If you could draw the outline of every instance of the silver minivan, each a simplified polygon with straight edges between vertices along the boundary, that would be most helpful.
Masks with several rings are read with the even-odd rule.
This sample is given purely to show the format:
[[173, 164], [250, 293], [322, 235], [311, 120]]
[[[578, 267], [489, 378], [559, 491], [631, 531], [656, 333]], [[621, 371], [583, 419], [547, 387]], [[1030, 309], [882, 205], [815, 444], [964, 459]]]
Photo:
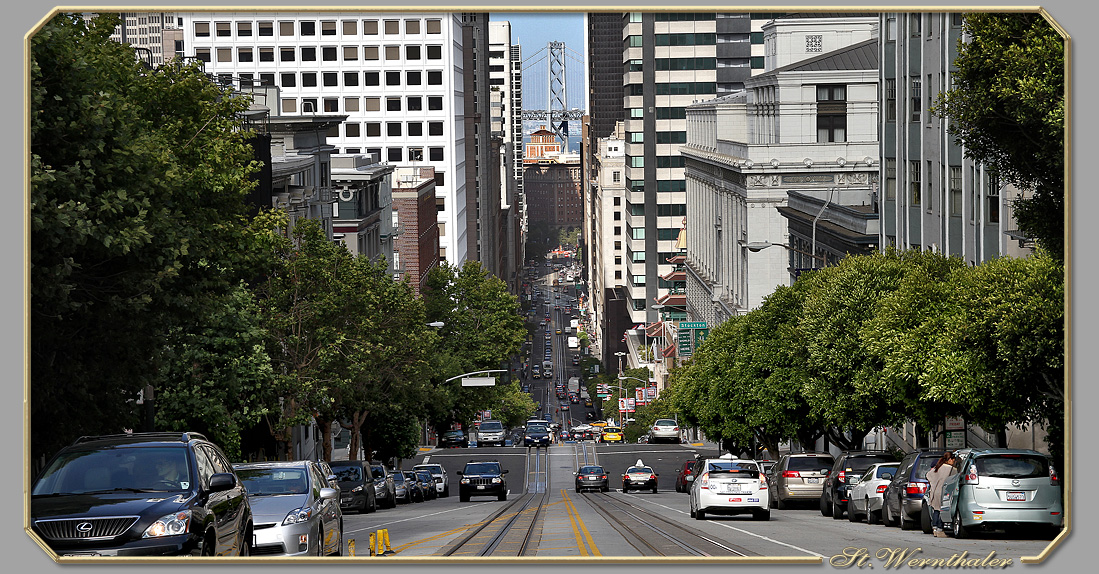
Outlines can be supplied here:
[[831, 454], [806, 452], [784, 454], [771, 470], [769, 477], [770, 489], [770, 502], [773, 508], [784, 509], [789, 501], [818, 501], [822, 493], [824, 481], [836, 461]]
[[1048, 456], [1033, 450], [1019, 449], [963, 449], [956, 452], [958, 472], [948, 478], [943, 488], [941, 514], [944, 524], [958, 538], [966, 538], [977, 530], [990, 530], [1016, 525], [1024, 525], [1040, 531], [1042, 535], [1053, 534], [1060, 530], [1063, 520], [1062, 491], [1058, 476]]

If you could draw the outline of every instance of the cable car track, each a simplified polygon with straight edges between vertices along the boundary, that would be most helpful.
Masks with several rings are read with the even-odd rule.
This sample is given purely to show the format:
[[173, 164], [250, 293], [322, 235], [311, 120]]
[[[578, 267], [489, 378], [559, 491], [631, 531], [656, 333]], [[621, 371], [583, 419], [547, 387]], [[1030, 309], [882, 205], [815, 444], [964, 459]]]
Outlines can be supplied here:
[[602, 493], [592, 493], [582, 497], [643, 556], [699, 556], [703, 557], [752, 556], [757, 554], [744, 548], [718, 541], [678, 523], [614, 495]]

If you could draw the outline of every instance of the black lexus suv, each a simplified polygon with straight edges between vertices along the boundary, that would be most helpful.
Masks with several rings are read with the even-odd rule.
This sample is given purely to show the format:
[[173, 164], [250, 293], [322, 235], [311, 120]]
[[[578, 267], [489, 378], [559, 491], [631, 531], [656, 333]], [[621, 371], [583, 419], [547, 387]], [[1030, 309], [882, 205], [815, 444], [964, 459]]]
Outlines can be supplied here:
[[457, 473], [461, 478], [459, 482], [459, 498], [461, 502], [469, 501], [471, 495], [495, 495], [500, 501], [507, 500], [507, 484], [504, 476], [508, 471], [502, 468], [498, 461], [468, 461], [465, 466], [463, 471]]
[[246, 491], [223, 452], [199, 433], [164, 432], [82, 437], [57, 453], [35, 479], [31, 494], [30, 527], [59, 556], [249, 555], [252, 539], [253, 521]]

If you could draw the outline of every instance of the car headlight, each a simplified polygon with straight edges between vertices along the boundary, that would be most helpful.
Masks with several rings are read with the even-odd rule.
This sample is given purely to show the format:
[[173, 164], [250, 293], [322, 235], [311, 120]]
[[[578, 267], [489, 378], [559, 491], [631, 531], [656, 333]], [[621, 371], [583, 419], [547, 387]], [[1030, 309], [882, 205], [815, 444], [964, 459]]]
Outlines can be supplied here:
[[185, 534], [188, 530], [191, 514], [191, 510], [185, 510], [166, 515], [156, 520], [146, 529], [142, 535], [143, 538], [149, 538]]
[[312, 512], [312, 507], [302, 507], [297, 509], [290, 511], [284, 520], [282, 524], [287, 525], [305, 522], [311, 518]]
[[502, 479], [499, 477], [495, 477], [493, 478], [492, 479], [492, 483], [497, 484], [502, 482]]
[[466, 478], [462, 478], [460, 482], [462, 484], [469, 484], [470, 482], [470, 480]]
[[531, 436], [527, 435], [523, 438], [525, 438], [525, 440], [531, 440], [532, 438]]
[[351, 489], [351, 493], [360, 492], [364, 489], [363, 488], [362, 484]]

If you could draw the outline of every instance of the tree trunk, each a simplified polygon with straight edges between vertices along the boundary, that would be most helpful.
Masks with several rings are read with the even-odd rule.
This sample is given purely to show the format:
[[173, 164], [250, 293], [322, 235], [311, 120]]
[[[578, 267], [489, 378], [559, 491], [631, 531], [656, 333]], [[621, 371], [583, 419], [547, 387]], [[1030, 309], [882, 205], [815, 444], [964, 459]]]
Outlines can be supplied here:
[[809, 429], [800, 429], [796, 436], [797, 439], [801, 446], [805, 450], [811, 450], [815, 449], [815, 442], [825, 434], [825, 431], [821, 426]]
[[315, 413], [314, 418], [317, 424], [320, 428], [322, 445], [322, 452], [323, 460], [330, 463], [332, 459], [332, 435], [331, 430], [332, 424], [332, 420], [323, 417]]

